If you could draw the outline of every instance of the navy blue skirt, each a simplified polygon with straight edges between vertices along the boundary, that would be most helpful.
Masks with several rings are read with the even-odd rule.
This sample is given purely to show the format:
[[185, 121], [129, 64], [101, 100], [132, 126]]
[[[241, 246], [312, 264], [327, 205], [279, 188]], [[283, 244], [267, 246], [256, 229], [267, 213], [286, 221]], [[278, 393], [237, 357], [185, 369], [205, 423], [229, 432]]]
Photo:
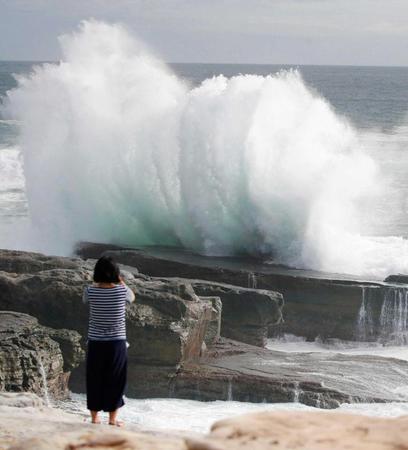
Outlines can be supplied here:
[[127, 378], [127, 346], [125, 340], [117, 340], [115, 341], [88, 341], [86, 369], [87, 409], [94, 411], [101, 411], [112, 412], [124, 405], [123, 397], [125, 390]]

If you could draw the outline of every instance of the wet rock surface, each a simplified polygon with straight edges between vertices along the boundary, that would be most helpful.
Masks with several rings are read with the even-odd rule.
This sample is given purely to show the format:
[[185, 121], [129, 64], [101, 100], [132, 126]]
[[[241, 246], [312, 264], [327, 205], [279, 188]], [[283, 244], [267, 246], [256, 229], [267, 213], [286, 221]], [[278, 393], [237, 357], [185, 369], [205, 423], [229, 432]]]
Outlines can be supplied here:
[[[221, 328], [220, 334], [224, 337], [241, 341], [252, 345], [256, 345], [262, 347], [266, 346], [268, 335], [268, 330], [272, 327], [281, 323], [282, 319], [282, 309], [284, 305], [283, 295], [277, 292], [258, 289], [243, 288], [238, 286], [199, 280], [188, 280], [191, 284], [194, 290], [200, 297], [215, 296], [221, 300], [222, 305]], [[172, 278], [181, 282], [187, 282], [188, 279]]]
[[203, 400], [212, 400], [216, 399], [275, 403], [298, 402], [320, 408], [336, 408], [342, 403], [407, 401], [404, 387], [408, 376], [408, 362], [367, 355], [356, 356], [330, 353], [287, 353], [268, 350], [234, 341], [221, 339], [198, 364], [185, 364], [175, 379], [173, 389], [176, 397]]
[[393, 275], [389, 275], [384, 281], [385, 282], [395, 283], [404, 284], [408, 284], [408, 275], [404, 274], [391, 274]]
[[55, 330], [39, 325], [38, 320], [25, 314], [7, 311], [0, 311], [0, 390], [11, 391], [29, 391], [44, 396], [50, 395], [55, 398], [65, 398], [68, 394], [68, 381], [71, 370], [76, 367], [83, 358], [83, 352], [80, 345], [80, 335], [74, 331], [62, 330]]
[[70, 258], [44, 255], [40, 253], [28, 252], [24, 252], [16, 250], [8, 250], [0, 249], [0, 270], [2, 271], [18, 273], [32, 273], [55, 268], [56, 266], [70, 269], [78, 267], [78, 258]]

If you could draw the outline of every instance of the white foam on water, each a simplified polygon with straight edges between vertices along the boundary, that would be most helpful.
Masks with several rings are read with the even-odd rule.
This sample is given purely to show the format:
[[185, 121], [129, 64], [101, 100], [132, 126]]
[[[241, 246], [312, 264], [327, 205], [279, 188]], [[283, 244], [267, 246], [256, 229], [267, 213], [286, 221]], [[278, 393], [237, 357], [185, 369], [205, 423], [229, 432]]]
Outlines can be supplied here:
[[13, 125], [17, 125], [20, 123], [16, 120], [10, 119], [0, 119], [0, 124]]
[[282, 337], [274, 339], [269, 339], [267, 345], [268, 349], [277, 351], [295, 353], [336, 353], [352, 355], [371, 355], [404, 360], [408, 362], [408, 346], [387, 345], [377, 342], [360, 342], [350, 341], [332, 340], [327, 343], [317, 340], [307, 342], [305, 338], [287, 334]]
[[0, 148], [0, 193], [4, 193], [17, 190], [24, 191], [25, 187], [25, 182], [22, 164], [23, 161], [21, 153], [18, 147], [8, 147], [4, 148]]
[[[126, 404], [120, 412], [121, 419], [129, 423], [139, 425], [145, 430], [190, 431], [205, 433], [209, 431], [211, 426], [215, 421], [230, 417], [253, 412], [273, 410], [315, 410], [317, 409], [297, 403], [275, 404], [223, 401], [203, 402], [190, 400], [170, 399], [148, 399], [142, 400], [126, 399]], [[59, 402], [59, 406], [69, 411], [83, 415], [87, 415], [85, 396], [80, 394], [72, 394], [70, 401]]]
[[[126, 399], [126, 404], [120, 412], [120, 418], [130, 424], [140, 426], [143, 430], [160, 431], [184, 431], [202, 433], [207, 433], [214, 422], [227, 418], [253, 412], [270, 411], [316, 411], [320, 409], [307, 406], [297, 402], [289, 403], [251, 403], [228, 401], [201, 402], [190, 400], [168, 399], [148, 399], [144, 400]], [[408, 403], [368, 404], [361, 403], [359, 404], [342, 404], [339, 409], [323, 411], [334, 412], [355, 413], [374, 416], [393, 417], [408, 414]], [[71, 400], [58, 403], [58, 406], [66, 410], [80, 415], [87, 416], [85, 395], [73, 394]]]
[[404, 402], [391, 402], [389, 403], [364, 403], [344, 404], [340, 407], [339, 411], [346, 413], [353, 413], [362, 414], [370, 416], [385, 417], [396, 417], [403, 416], [408, 414], [408, 403]]
[[298, 72], [288, 71], [268, 76], [240, 75], [228, 79], [223, 76], [213, 77], [192, 89], [121, 26], [86, 20], [76, 32], [61, 38], [62, 58], [60, 63], [37, 66], [29, 76], [18, 76], [18, 87], [7, 94], [5, 115], [21, 122], [20, 144], [24, 155], [24, 167], [32, 224], [27, 242], [45, 252], [68, 254], [76, 241], [87, 240], [132, 245], [179, 245], [209, 255], [228, 255], [245, 252], [252, 254], [272, 254], [275, 262], [325, 271], [363, 275], [378, 278], [393, 272], [408, 272], [408, 242], [400, 234], [372, 236], [372, 225], [388, 216], [389, 210], [373, 210], [363, 205], [376, 205], [386, 185], [372, 151], [365, 148], [367, 141], [316, 92], [307, 86]]
[[23, 160], [20, 149], [17, 147], [0, 148], [0, 247], [4, 248], [17, 249], [22, 248], [29, 249], [34, 247], [31, 235], [31, 226], [28, 215], [29, 215], [25, 184], [25, 179], [23, 169]]
[[18, 217], [27, 217], [28, 211], [27, 199], [25, 192], [25, 180], [23, 170], [23, 160], [20, 150], [16, 147], [8, 147], [6, 148], [0, 148], [0, 227], [7, 220], [14, 223]]

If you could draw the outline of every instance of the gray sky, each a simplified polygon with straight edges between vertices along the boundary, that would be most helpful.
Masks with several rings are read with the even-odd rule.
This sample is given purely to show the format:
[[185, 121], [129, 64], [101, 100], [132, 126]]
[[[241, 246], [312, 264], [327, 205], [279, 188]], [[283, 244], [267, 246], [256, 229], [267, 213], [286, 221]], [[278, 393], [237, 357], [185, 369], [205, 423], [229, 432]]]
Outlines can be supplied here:
[[60, 58], [57, 36], [75, 29], [80, 21], [91, 17], [107, 21], [124, 23], [168, 62], [209, 62], [299, 64], [408, 65], [408, 0], [0, 0], [0, 60], [52, 60]]

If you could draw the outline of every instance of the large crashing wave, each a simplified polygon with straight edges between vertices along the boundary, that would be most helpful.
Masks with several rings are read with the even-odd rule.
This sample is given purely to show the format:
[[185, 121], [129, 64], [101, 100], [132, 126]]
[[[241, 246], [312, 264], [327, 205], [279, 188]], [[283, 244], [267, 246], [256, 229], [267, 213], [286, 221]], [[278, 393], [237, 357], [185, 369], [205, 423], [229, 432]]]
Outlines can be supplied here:
[[393, 262], [385, 259], [390, 247], [398, 270], [408, 270], [406, 242], [399, 238], [362, 238], [357, 210], [374, 189], [376, 170], [374, 162], [361, 150], [357, 134], [345, 120], [337, 116], [326, 101], [306, 86], [296, 70], [268, 76], [239, 75], [229, 79], [220, 76], [208, 79], [194, 89], [179, 79], [121, 26], [89, 21], [82, 23], [78, 32], [61, 38], [62, 62], [36, 67], [32, 74], [18, 79], [18, 88], [8, 93], [8, 110], [21, 124], [21, 144], [32, 225], [31, 238], [40, 250], [69, 254], [75, 242], [82, 240], [138, 245], [156, 244], [179, 245], [211, 255], [250, 254], [271, 254], [276, 262], [322, 270], [381, 276], [392, 269]]

